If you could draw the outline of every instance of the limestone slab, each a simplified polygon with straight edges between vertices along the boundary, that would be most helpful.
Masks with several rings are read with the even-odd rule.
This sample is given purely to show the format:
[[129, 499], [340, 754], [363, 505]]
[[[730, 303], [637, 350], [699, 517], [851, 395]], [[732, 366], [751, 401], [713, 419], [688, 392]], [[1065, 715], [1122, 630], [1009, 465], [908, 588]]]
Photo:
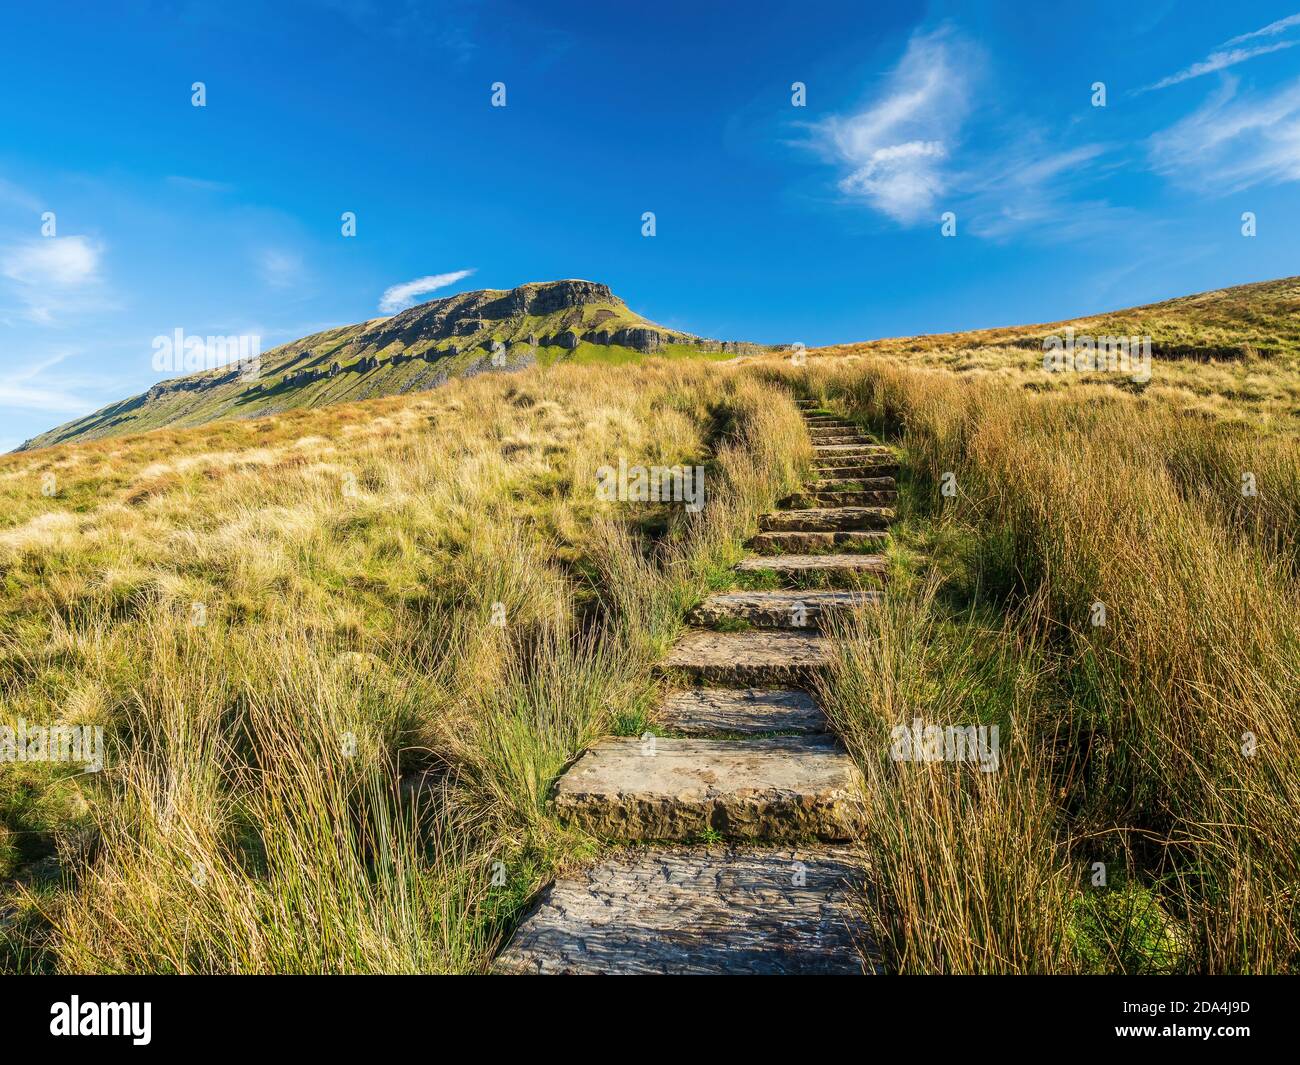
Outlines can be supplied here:
[[897, 490], [888, 490], [832, 492], [806, 491], [794, 494], [781, 501], [782, 505], [797, 509], [855, 507], [876, 507], [889, 506], [897, 499]]
[[814, 838], [833, 841], [850, 839], [860, 822], [861, 775], [850, 757], [831, 736], [783, 736], [744, 740], [656, 737], [649, 741], [634, 737], [609, 737], [590, 747], [558, 781], [553, 802], [557, 817], [598, 837], [623, 840], [684, 840], [712, 831], [729, 839], [770, 840]]
[[881, 507], [844, 507], [840, 508], [814, 508], [773, 512], [759, 517], [759, 527], [762, 532], [803, 531], [807, 532], [864, 529], [885, 529], [894, 516], [893, 509]]
[[827, 478], [811, 481], [804, 485], [804, 492], [869, 491], [897, 491], [897, 482], [893, 476], [843, 477]]
[[860, 953], [871, 955], [852, 900], [865, 883], [861, 864], [846, 847], [783, 848], [679, 846], [661, 849], [628, 848], [606, 856], [598, 865], [548, 886], [496, 962], [497, 972], [524, 974], [860, 974], [875, 965], [863, 962]]
[[867, 444], [875, 444], [874, 440], [855, 427], [825, 426], [812, 425], [808, 427], [808, 432], [814, 441], [834, 442], [843, 441], [861, 442]]
[[883, 580], [887, 572], [887, 563], [882, 555], [846, 554], [809, 554], [753, 557], [742, 560], [736, 567], [741, 571], [759, 572], [766, 571], [790, 577], [818, 574], [851, 576], [869, 580]]
[[715, 625], [728, 620], [740, 620], [761, 628], [817, 628], [829, 615], [842, 614], [879, 601], [880, 593], [874, 590], [805, 590], [773, 590], [769, 591], [737, 591], [710, 596], [693, 611], [692, 622], [703, 625]]
[[759, 554], [808, 553], [845, 548], [878, 549], [889, 539], [889, 534], [883, 531], [847, 530], [843, 531], [798, 531], [762, 532], [748, 541], [746, 545]]
[[892, 456], [892, 451], [886, 445], [850, 443], [848, 444], [830, 443], [813, 445], [814, 454], [820, 457], [831, 456], [851, 456], [888, 457]]
[[828, 663], [830, 653], [828, 640], [814, 633], [779, 630], [762, 630], [726, 633], [694, 629], [688, 631], [671, 649], [661, 664], [662, 671], [679, 671], [700, 682], [732, 687], [801, 686], [811, 681], [816, 673]]
[[890, 477], [897, 478], [900, 468], [898, 463], [891, 460], [854, 460], [828, 459], [814, 461], [813, 469], [821, 477], [841, 479], [879, 477]]
[[693, 688], [669, 693], [660, 708], [659, 718], [664, 727], [680, 733], [694, 735], [747, 734], [780, 732], [824, 733], [827, 729], [825, 716], [814, 698], [807, 692], [796, 690]]

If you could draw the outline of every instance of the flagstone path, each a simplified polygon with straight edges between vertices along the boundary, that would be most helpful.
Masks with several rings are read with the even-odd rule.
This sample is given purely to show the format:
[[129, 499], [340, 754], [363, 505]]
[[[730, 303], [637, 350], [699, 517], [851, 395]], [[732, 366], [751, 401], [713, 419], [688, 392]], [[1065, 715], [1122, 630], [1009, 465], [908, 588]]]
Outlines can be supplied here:
[[821, 630], [826, 618], [878, 602], [887, 571], [880, 549], [893, 516], [898, 466], [893, 452], [809, 401], [799, 401], [814, 445], [816, 479], [760, 520], [751, 555], [737, 566], [738, 583], [781, 584], [779, 589], [738, 588], [706, 598], [661, 666], [668, 688], [658, 719], [669, 735], [603, 739], [584, 752], [558, 782], [553, 805], [558, 817], [614, 844], [596, 865], [546, 887], [496, 962], [497, 971], [519, 973], [861, 973], [868, 950], [848, 899], [861, 888], [862, 872], [846, 845], [854, 836], [860, 805], [861, 774], [830, 731], [808, 687], [830, 658], [830, 640]]

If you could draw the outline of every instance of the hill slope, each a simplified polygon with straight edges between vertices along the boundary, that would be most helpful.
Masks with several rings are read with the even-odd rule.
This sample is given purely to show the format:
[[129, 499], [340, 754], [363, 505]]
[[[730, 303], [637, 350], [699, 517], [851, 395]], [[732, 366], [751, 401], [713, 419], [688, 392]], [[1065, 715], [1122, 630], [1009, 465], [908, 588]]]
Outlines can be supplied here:
[[1004, 346], [1028, 348], [1042, 352], [1042, 340], [1072, 326], [1077, 333], [1098, 336], [1151, 336], [1153, 357], [1199, 361], [1240, 359], [1253, 355], [1284, 358], [1300, 355], [1300, 277], [1292, 277], [1204, 292], [1112, 312], [1049, 323], [896, 338], [831, 346], [817, 350], [832, 354], [848, 353], [896, 355], [925, 350], [950, 350]]
[[[809, 354], [818, 358], [883, 359], [893, 363], [945, 370], [968, 376], [997, 376], [1029, 390], [1059, 392], [1082, 387], [1100, 396], [1121, 392], [1167, 404], [1188, 415], [1240, 421], [1292, 432], [1300, 423], [1300, 276], [1199, 293], [1143, 306], [1059, 322], [942, 334], [891, 338], [819, 348]], [[1070, 327], [1078, 337], [1150, 337], [1150, 380], [1136, 380], [1126, 373], [1104, 372], [1044, 373], [1044, 339], [1067, 336]]]
[[393, 315], [308, 336], [265, 352], [254, 370], [234, 364], [163, 380], [147, 391], [57, 427], [24, 443], [18, 451], [159, 428], [195, 426], [221, 418], [262, 416], [289, 410], [431, 389], [452, 378], [492, 369], [513, 369], [560, 360], [622, 362], [648, 355], [735, 354], [758, 346], [712, 341], [661, 327], [635, 314], [606, 285], [580, 280], [525, 284], [511, 290], [479, 290], [424, 303]]

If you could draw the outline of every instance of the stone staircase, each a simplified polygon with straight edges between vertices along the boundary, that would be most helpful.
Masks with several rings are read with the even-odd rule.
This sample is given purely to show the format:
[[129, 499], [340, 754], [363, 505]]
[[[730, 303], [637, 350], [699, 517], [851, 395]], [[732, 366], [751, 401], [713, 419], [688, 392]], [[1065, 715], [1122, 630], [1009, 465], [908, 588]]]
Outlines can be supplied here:
[[497, 971], [517, 973], [861, 973], [863, 940], [848, 898], [862, 886], [862, 871], [845, 845], [855, 837], [860, 807], [861, 774], [830, 732], [823, 712], [807, 689], [829, 660], [831, 643], [821, 630], [827, 618], [877, 603], [888, 570], [881, 554], [896, 494], [894, 455], [850, 424], [800, 401], [814, 447], [817, 480], [761, 518], [750, 556], [736, 566], [741, 583], [780, 584], [780, 588], [740, 588], [708, 597], [692, 614], [689, 628], [660, 666], [669, 687], [658, 720], [671, 735], [602, 739], [583, 754], [558, 782], [553, 805], [559, 819], [615, 843], [596, 866], [558, 880], [545, 890], [496, 962]]

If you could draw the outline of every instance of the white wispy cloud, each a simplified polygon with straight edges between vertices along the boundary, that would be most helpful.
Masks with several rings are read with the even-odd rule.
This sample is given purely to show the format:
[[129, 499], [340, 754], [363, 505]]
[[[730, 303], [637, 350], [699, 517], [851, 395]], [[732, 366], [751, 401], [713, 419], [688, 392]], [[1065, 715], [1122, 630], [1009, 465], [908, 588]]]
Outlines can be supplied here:
[[27, 190], [4, 178], [0, 178], [0, 204], [8, 204], [33, 213], [39, 212], [42, 207], [41, 201]]
[[34, 238], [12, 246], [4, 253], [2, 270], [5, 277], [23, 284], [39, 285], [50, 284], [66, 286], [82, 284], [96, 279], [101, 250], [96, 243], [81, 236]]
[[1296, 79], [1271, 92], [1239, 95], [1237, 78], [1228, 78], [1224, 86], [1198, 109], [1149, 139], [1148, 150], [1153, 169], [1180, 182], [1224, 193], [1235, 192], [1262, 183], [1276, 183], [1300, 180], [1300, 79]]
[[1294, 47], [1299, 41], [1287, 41], [1250, 48], [1237, 48], [1213, 52], [1203, 60], [1194, 64], [1147, 87], [1143, 91], [1157, 90], [1225, 69], [1261, 55], [1267, 54]]
[[813, 127], [813, 148], [850, 170], [840, 179], [838, 188], [847, 196], [861, 200], [904, 225], [931, 219], [937, 199], [949, 188], [948, 167], [957, 137], [970, 108], [974, 61], [972, 51], [947, 30], [914, 33], [897, 67], [890, 73], [879, 96], [858, 113], [833, 116]]
[[257, 267], [259, 275], [268, 286], [280, 289], [292, 287], [302, 279], [304, 270], [301, 257], [295, 253], [279, 249], [272, 248], [259, 251], [256, 256]]
[[419, 297], [456, 283], [474, 273], [475, 269], [471, 268], [445, 273], [426, 276], [391, 286], [385, 290], [381, 297], [378, 308], [381, 313], [392, 314], [411, 306], [418, 302]]
[[1031, 232], [1049, 239], [1082, 239], [1113, 227], [1115, 209], [1098, 197], [1083, 198], [1084, 186], [1095, 178], [1108, 145], [1069, 143], [1029, 123], [995, 125], [987, 118], [977, 127], [970, 111], [986, 66], [981, 52], [954, 31], [947, 28], [913, 33], [897, 66], [886, 75], [881, 91], [863, 109], [851, 114], [834, 116], [813, 126], [811, 146], [830, 162], [846, 169], [837, 186], [849, 200], [862, 203], [904, 225], [938, 224], [941, 210], [954, 209], [965, 232], [996, 241]]
[[184, 175], [168, 175], [165, 180], [169, 184], [186, 190], [214, 193], [231, 191], [234, 186], [227, 182]]
[[1267, 25], [1260, 29], [1243, 34], [1226, 41], [1225, 46], [1233, 46], [1255, 38], [1277, 35], [1296, 25], [1300, 25], [1300, 12], [1283, 18]]
[[90, 305], [87, 296], [100, 282], [100, 265], [104, 249], [102, 244], [83, 236], [39, 237], [12, 244], [0, 252], [0, 274], [10, 282], [12, 288], [26, 308], [26, 316], [36, 322], [51, 323], [57, 312]]
[[962, 178], [969, 194], [960, 204], [959, 214], [969, 219], [969, 232], [975, 236], [998, 241], [1030, 231], [1051, 240], [1075, 240], [1101, 236], [1112, 231], [1123, 213], [1105, 201], [1089, 195], [1087, 186], [1098, 177], [1099, 161], [1113, 146], [1091, 143], [1057, 149], [1029, 135], [1022, 138], [1008, 138], [1009, 146], [985, 161], [979, 170]]
[[1161, 89], [1226, 69], [1260, 56], [1291, 48], [1300, 43], [1294, 40], [1238, 48], [1246, 42], [1279, 35], [1300, 24], [1300, 14], [1295, 14], [1275, 21], [1261, 28], [1234, 37], [1220, 45], [1204, 59], [1137, 91], [1144, 92]]
[[19, 383], [6, 383], [0, 380], [0, 408], [5, 408], [47, 414], [64, 414], [77, 415], [94, 409], [94, 403], [69, 391], [59, 388], [42, 387]]
[[85, 384], [63, 371], [53, 374], [47, 372], [71, 356], [73, 352], [65, 350], [33, 361], [29, 364], [8, 369], [0, 382], [0, 409], [10, 409], [54, 415], [74, 415], [94, 409], [95, 404], [77, 392], [77, 385]]

